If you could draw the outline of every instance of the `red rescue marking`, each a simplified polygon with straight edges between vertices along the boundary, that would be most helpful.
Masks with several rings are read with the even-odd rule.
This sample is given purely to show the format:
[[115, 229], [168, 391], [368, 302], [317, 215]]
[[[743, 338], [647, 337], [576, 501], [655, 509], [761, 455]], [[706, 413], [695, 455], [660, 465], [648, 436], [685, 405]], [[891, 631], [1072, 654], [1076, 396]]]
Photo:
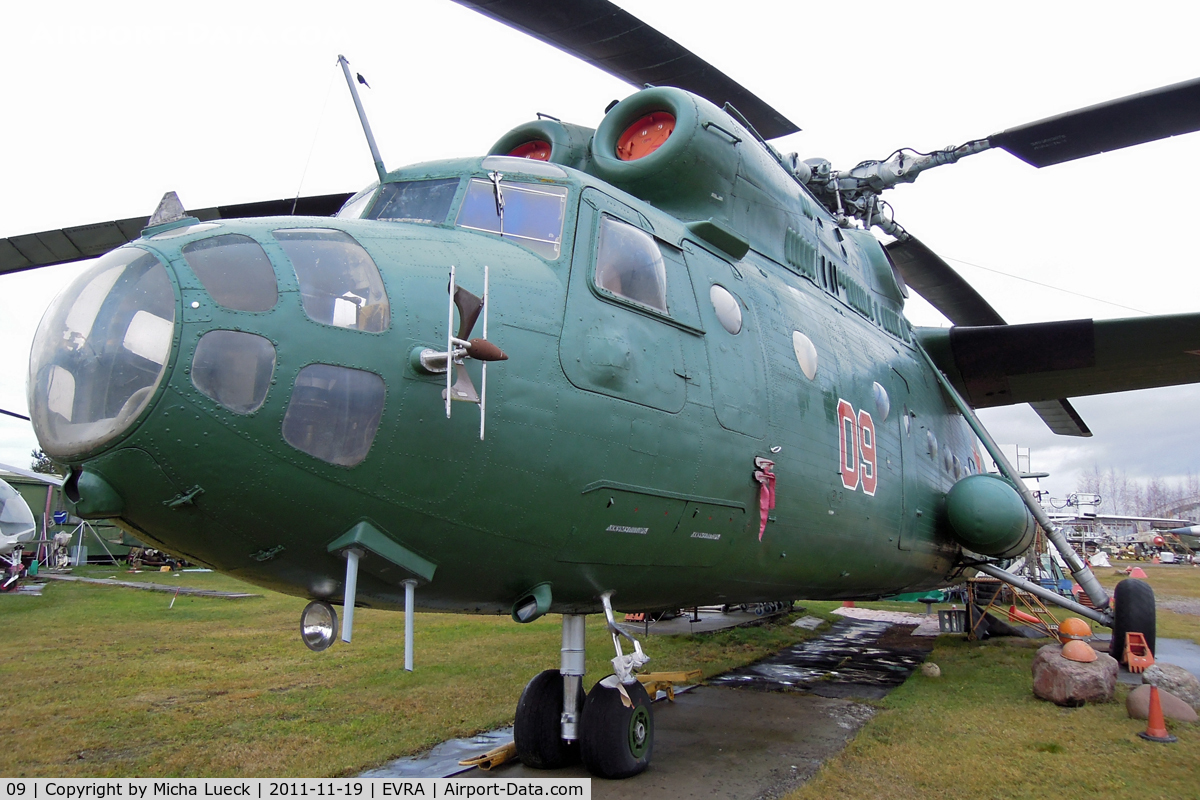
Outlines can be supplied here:
[[840, 464], [841, 479], [845, 488], [849, 490], [856, 490], [859, 484], [858, 452], [859, 448], [857, 421], [852, 405], [843, 399], [839, 399], [837, 410], [838, 414], [839, 434]]

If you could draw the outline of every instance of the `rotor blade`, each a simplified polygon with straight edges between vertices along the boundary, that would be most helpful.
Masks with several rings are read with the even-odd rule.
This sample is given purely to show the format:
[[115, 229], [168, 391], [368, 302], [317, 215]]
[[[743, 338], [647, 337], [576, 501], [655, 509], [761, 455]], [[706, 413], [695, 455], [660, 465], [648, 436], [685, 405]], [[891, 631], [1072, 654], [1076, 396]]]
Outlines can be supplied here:
[[459, 3], [566, 52], [612, 75], [639, 87], [647, 85], [678, 87], [699, 95], [720, 106], [728, 102], [744, 115], [764, 139], [772, 139], [799, 131], [798, 127], [761, 99], [684, 47], [607, 0], [454, 0]]
[[[887, 250], [904, 281], [920, 294], [957, 326], [1006, 326], [1005, 321], [976, 290], [934, 252], [913, 236], [905, 240], [887, 244]], [[1033, 409], [1055, 434], [1087, 437], [1092, 435], [1090, 429], [1066, 398], [1059, 398], [1029, 403]], [[967, 394], [973, 406], [991, 405], [990, 398], [986, 402], [981, 391]]]
[[1047, 401], [1029, 402], [1030, 406], [1038, 415], [1052, 432], [1058, 435], [1089, 437], [1093, 435], [1090, 429], [1067, 398]]
[[9, 473], [51, 485], [60, 486], [64, 483], [64, 479], [58, 476], [34, 472], [29, 470], [11, 465], [0, 463], [0, 469]]
[[940, 257], [916, 238], [911, 236], [905, 240], [898, 240], [886, 246], [887, 250], [908, 286], [918, 292], [955, 325], [983, 326], [1005, 324], [1003, 319], [982, 296]]
[[1117, 99], [1012, 128], [988, 138], [992, 146], [1002, 148], [1024, 161], [1039, 168], [1130, 146], [1200, 130], [1200, 78]]
[[[94, 258], [140, 237], [149, 220], [147, 216], [91, 224], [0, 239], [0, 274]], [[330, 216], [336, 213], [352, 194], [348, 193], [333, 194], [228, 205], [188, 211], [190, 215], [202, 221], [273, 216]]]

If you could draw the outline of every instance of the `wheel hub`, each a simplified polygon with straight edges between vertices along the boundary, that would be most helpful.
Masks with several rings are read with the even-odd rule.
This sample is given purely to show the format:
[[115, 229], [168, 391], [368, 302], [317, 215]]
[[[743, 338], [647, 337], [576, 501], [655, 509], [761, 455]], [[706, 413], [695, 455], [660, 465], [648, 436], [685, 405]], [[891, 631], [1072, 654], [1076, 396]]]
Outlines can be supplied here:
[[629, 744], [631, 754], [636, 758], [640, 758], [646, 749], [649, 726], [649, 717], [646, 708], [637, 707], [631, 717], [629, 729]]

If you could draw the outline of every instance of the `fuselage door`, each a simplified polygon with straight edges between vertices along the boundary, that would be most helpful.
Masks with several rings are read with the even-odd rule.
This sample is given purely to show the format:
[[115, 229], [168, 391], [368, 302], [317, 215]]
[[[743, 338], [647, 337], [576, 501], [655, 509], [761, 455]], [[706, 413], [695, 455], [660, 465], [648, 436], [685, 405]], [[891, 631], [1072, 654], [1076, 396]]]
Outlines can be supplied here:
[[754, 311], [747, 301], [748, 292], [742, 287], [744, 283], [730, 264], [690, 242], [685, 242], [685, 256], [696, 287], [704, 327], [714, 410], [721, 427], [757, 438], [766, 436], [768, 417], [767, 394], [760, 333]]
[[688, 368], [684, 358], [685, 339], [699, 335], [696, 303], [681, 253], [653, 235], [647, 220], [633, 209], [591, 188], [582, 197], [559, 357], [565, 374], [574, 386], [676, 414], [686, 405]]

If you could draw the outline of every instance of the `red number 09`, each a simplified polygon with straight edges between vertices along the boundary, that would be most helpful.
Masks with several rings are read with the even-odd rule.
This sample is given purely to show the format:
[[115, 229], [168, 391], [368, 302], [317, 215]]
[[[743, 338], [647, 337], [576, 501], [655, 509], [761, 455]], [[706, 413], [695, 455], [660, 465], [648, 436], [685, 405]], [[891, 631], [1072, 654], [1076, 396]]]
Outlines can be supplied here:
[[874, 496], [877, 486], [877, 454], [875, 428], [871, 415], [865, 409], [855, 413], [852, 404], [840, 398], [837, 409], [838, 414], [840, 470], [843, 486], [849, 490], [857, 490], [860, 484], [865, 494]]

